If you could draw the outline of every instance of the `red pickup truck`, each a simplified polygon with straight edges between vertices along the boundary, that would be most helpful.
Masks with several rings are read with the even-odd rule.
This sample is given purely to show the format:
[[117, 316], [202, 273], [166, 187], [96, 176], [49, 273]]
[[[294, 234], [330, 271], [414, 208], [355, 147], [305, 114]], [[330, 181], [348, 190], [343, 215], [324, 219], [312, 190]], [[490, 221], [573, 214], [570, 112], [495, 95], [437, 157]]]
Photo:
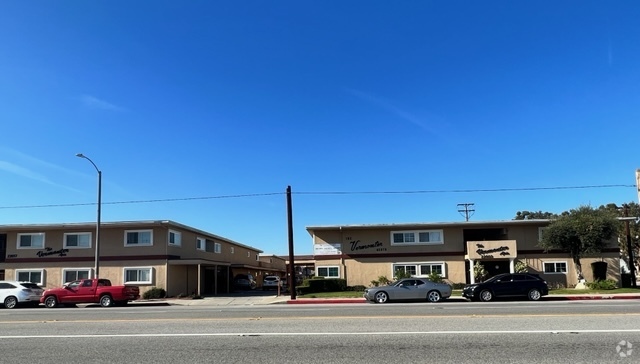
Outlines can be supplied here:
[[103, 307], [107, 307], [117, 305], [125, 305], [131, 300], [135, 300], [139, 298], [139, 287], [135, 286], [112, 286], [108, 279], [86, 279], [82, 280], [78, 280], [67, 283], [62, 287], [45, 290], [39, 301], [49, 308], [53, 308], [61, 304], [92, 303], [99, 303]]

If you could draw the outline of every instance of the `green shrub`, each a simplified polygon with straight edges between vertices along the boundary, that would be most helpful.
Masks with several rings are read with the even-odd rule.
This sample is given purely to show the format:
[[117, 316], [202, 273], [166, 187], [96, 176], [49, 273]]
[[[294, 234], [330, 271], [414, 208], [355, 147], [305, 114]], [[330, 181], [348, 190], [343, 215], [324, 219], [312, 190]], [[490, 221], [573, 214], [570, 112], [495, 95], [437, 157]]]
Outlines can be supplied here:
[[349, 291], [363, 291], [367, 288], [363, 285], [356, 285], [354, 286], [348, 286], [346, 290]]
[[610, 290], [618, 288], [618, 285], [616, 281], [609, 279], [605, 280], [597, 280], [593, 282], [588, 282], [587, 285], [588, 288], [594, 290]]
[[458, 283], [453, 283], [451, 284], [453, 289], [457, 290], [462, 289], [465, 287], [466, 283], [462, 283], [460, 282]]
[[436, 272], [431, 272], [428, 277], [429, 280], [435, 283], [442, 283], [443, 281], [443, 279], [441, 275]]
[[395, 271], [394, 278], [395, 280], [399, 280], [405, 278], [411, 278], [411, 274], [402, 269], [398, 269]]
[[166, 296], [166, 292], [163, 288], [155, 287], [154, 287], [149, 290], [143, 293], [143, 299], [154, 299], [165, 298]]

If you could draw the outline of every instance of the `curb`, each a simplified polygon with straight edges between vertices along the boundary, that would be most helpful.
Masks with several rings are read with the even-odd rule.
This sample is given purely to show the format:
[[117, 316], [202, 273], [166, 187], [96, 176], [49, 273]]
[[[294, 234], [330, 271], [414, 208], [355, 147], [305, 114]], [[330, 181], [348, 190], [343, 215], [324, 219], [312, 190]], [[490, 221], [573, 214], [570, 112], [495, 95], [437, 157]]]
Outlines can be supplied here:
[[[580, 300], [602, 300], [625, 299], [640, 299], [640, 295], [548, 295], [542, 297], [540, 301], [557, 301]], [[362, 303], [367, 303], [366, 299], [360, 298], [331, 299], [313, 298], [302, 298], [304, 299], [289, 300], [285, 301], [286, 304], [339, 304]], [[444, 301], [445, 302], [468, 302], [467, 300], [460, 297], [453, 297]]]

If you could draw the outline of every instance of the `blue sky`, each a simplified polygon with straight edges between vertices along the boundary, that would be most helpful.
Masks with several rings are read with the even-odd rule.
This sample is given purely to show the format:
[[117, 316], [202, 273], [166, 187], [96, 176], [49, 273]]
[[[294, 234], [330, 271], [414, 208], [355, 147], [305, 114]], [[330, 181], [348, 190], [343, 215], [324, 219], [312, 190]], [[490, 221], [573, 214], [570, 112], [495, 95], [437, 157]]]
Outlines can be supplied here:
[[[634, 173], [640, 166], [640, 4], [634, 1], [482, 1], [228, 1], [15, 1], [2, 3], [0, 14], [0, 123], [0, 224], [80, 222], [95, 221], [96, 174], [89, 162], [74, 156], [84, 152], [103, 172], [103, 221], [170, 219], [276, 254], [288, 254], [285, 190], [292, 185], [295, 254], [310, 254], [313, 250], [306, 226], [345, 224], [463, 221], [457, 203], [475, 203], [472, 221], [512, 219], [519, 210], [562, 212], [580, 206], [637, 201]], [[609, 186], [615, 187], [554, 189], [558, 187]]]

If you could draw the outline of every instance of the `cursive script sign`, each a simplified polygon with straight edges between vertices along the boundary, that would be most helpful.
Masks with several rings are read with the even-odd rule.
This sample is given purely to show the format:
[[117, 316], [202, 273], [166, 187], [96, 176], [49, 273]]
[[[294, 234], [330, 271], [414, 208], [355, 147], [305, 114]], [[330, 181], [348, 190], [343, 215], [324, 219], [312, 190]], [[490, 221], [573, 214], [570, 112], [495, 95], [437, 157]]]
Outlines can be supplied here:
[[477, 249], [476, 252], [479, 255], [483, 258], [494, 258], [494, 253], [499, 253], [500, 256], [508, 256], [510, 255], [508, 246], [501, 246], [496, 248], [490, 249], [484, 249], [484, 246], [481, 244], [476, 244]]
[[383, 248], [383, 243], [376, 241], [372, 243], [366, 244], [361, 244], [360, 240], [350, 241], [350, 248], [352, 252], [355, 251], [363, 250], [374, 249], [377, 251], [386, 251], [386, 248]]
[[55, 255], [62, 256], [66, 256], [66, 255], [69, 251], [69, 249], [65, 249], [53, 250], [52, 248], [48, 247], [43, 251], [39, 251], [36, 253], [38, 257], [43, 257]]

